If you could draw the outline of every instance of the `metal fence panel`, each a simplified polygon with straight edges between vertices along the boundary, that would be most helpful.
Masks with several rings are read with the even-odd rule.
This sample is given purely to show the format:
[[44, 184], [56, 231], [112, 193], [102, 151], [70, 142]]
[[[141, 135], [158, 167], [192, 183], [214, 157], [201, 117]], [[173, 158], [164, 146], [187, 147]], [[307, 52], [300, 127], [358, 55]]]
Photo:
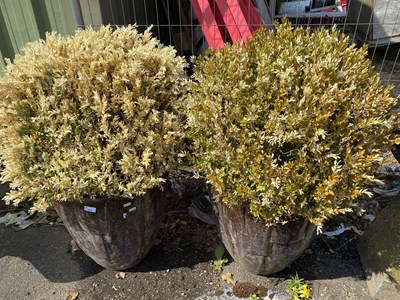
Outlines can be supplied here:
[[136, 24], [141, 32], [151, 25], [154, 34], [165, 44], [173, 45], [179, 53], [187, 57], [202, 54], [212, 42], [212, 38], [218, 38], [228, 42], [245, 36], [258, 26], [272, 27], [272, 21], [280, 19], [285, 16], [290, 19], [295, 26], [309, 26], [313, 28], [336, 26], [348, 35], [351, 42], [360, 45], [366, 42], [370, 48], [370, 56], [384, 83], [395, 85], [394, 94], [400, 94], [400, 70], [399, 66], [400, 44], [400, 0], [0, 0], [0, 52], [3, 57], [13, 57], [25, 43], [44, 36], [44, 32], [54, 30], [64, 34], [72, 34], [75, 28], [83, 28], [89, 26], [96, 28], [102, 25], [124, 26], [130, 24]]

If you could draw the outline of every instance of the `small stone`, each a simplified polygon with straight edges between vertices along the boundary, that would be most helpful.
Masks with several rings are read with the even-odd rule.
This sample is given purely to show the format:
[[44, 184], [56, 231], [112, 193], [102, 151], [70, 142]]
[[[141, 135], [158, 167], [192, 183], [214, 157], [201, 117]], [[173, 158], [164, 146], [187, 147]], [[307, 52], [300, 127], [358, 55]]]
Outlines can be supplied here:
[[118, 279], [124, 279], [126, 277], [126, 273], [124, 272], [119, 272], [115, 274], [115, 277]]
[[215, 296], [218, 297], [224, 294], [223, 290], [221, 289], [217, 289], [214, 293]]

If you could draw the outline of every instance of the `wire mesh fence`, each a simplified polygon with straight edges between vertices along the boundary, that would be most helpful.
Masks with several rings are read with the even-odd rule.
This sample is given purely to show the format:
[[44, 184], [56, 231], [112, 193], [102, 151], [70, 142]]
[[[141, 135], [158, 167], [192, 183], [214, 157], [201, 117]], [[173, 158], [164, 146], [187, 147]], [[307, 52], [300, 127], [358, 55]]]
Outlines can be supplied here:
[[[370, 56], [384, 83], [394, 85], [394, 95], [400, 95], [400, 46], [400, 0], [243, 0], [155, 0], [151, 1], [141, 0], [101, 0], [97, 3], [87, 0], [73, 0], [70, 5], [75, 12], [75, 27], [98, 26], [104, 24], [121, 25], [136, 24], [142, 30], [152, 25], [154, 34], [165, 44], [173, 45], [182, 56], [201, 55], [208, 47], [217, 47], [225, 42], [231, 42], [249, 37], [252, 31], [262, 26], [271, 28], [274, 20], [279, 20], [286, 16], [296, 26], [308, 26], [314, 28], [336, 26], [349, 36], [350, 42], [359, 45], [368, 44]], [[85, 18], [82, 11], [94, 12], [98, 3], [102, 15], [101, 23], [94, 23], [92, 12]]]
[[[284, 17], [288, 18], [293, 25], [314, 28], [336, 26], [349, 36], [349, 41], [357, 45], [368, 44], [370, 56], [376, 69], [380, 73], [383, 83], [394, 85], [393, 94], [400, 95], [400, 0], [42, 0], [38, 1], [28, 0], [0, 0], [0, 26], [4, 29], [0, 30], [0, 58], [13, 56], [6, 43], [21, 46], [22, 42], [44, 37], [44, 31], [56, 30], [64, 34], [72, 34], [74, 29], [90, 26], [96, 28], [108, 24], [119, 26], [134, 24], [142, 31], [151, 26], [153, 34], [165, 44], [174, 46], [180, 54], [185, 56], [200, 55], [208, 48], [217, 48], [224, 43], [247, 39], [258, 27], [272, 28], [273, 21], [278, 21]], [[30, 34], [24, 39], [23, 35], [31, 31], [29, 17], [37, 26], [37, 34]], [[18, 18], [18, 4], [24, 16]], [[28, 14], [29, 9], [33, 12]]]

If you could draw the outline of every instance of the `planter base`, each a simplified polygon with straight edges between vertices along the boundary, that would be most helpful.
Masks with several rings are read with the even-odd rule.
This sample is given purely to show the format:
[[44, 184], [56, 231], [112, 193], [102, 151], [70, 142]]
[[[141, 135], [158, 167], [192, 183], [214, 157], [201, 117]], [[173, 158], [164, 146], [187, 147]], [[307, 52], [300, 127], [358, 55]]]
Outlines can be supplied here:
[[162, 208], [160, 204], [164, 203], [165, 194], [160, 188], [156, 188], [149, 191], [144, 195], [130, 199], [118, 197], [114, 197], [91, 199], [86, 199], [78, 201], [62, 202], [55, 202], [53, 206], [63, 221], [68, 231], [81, 249], [98, 264], [108, 269], [117, 270], [122, 270], [127, 269], [137, 264], [145, 257], [152, 247], [157, 236], [161, 219]]
[[295, 221], [289, 222], [284, 225], [275, 225], [267, 227], [263, 221], [255, 219], [247, 210], [245, 207], [235, 207], [231, 208], [216, 199], [214, 206], [218, 216], [220, 231], [222, 240], [226, 248], [232, 257], [243, 267], [251, 273], [262, 275], [269, 275], [280, 271], [284, 269], [307, 249], [315, 236], [316, 226], [305, 220]]

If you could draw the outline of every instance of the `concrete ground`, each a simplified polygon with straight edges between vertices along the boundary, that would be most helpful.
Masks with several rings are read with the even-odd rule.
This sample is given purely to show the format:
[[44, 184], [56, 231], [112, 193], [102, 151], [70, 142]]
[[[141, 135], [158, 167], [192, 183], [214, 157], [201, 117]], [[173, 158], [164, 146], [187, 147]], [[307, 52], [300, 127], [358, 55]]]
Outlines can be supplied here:
[[[31, 227], [19, 232], [15, 232], [9, 227], [0, 226], [1, 245], [0, 250], [0, 299], [21, 300], [26, 299], [32, 300], [67, 299], [68, 292], [79, 292], [79, 299], [192, 299], [208, 289], [212, 289], [216, 277], [210, 264], [202, 255], [197, 255], [194, 260], [189, 253], [172, 254], [162, 253], [161, 247], [155, 247], [145, 260], [138, 266], [126, 272], [123, 279], [116, 279], [117, 272], [107, 270], [97, 265], [89, 258], [80, 251], [71, 251], [71, 238], [63, 226], [49, 226]], [[173, 257], [180, 261], [172, 261]]]
[[[220, 273], [214, 270], [212, 265], [213, 257], [202, 252], [188, 253], [181, 251], [173, 253], [164, 252], [160, 247], [155, 247], [141, 264], [125, 272], [125, 279], [116, 279], [117, 272], [106, 270], [97, 265], [80, 251], [71, 251], [71, 237], [62, 225], [52, 225], [33, 226], [18, 232], [1, 224], [0, 231], [1, 246], [0, 251], [0, 299], [37, 300], [67, 299], [69, 292], [79, 292], [79, 299], [194, 299], [207, 294], [212, 295], [216, 289], [227, 285], [220, 278]], [[316, 277], [310, 281], [313, 291], [314, 299], [351, 299], [370, 300], [365, 280], [359, 277], [360, 266], [351, 259], [336, 267], [342, 268], [343, 273], [328, 274], [327, 270], [333, 268], [339, 261], [326, 258], [325, 263], [320, 257], [318, 266], [328, 265], [326, 270], [321, 270], [320, 278]], [[253, 275], [246, 272], [232, 261], [223, 271], [231, 273], [238, 282], [250, 282], [256, 285], [262, 285], [277, 293], [284, 291], [285, 274], [273, 277], [265, 277]], [[294, 266], [302, 275], [306, 274], [298, 266]], [[289, 270], [288, 274], [294, 274], [294, 270]], [[307, 254], [303, 260], [308, 261]], [[287, 299], [287, 297], [282, 297], [277, 299]]]
[[[213, 254], [200, 248], [196, 249], [192, 247], [168, 251], [161, 245], [155, 246], [142, 263], [124, 273], [125, 278], [121, 279], [116, 278], [117, 272], [104, 269], [95, 263], [79, 250], [73, 251], [69, 234], [62, 225], [34, 225], [16, 233], [11, 227], [0, 226], [0, 299], [9, 300], [49, 300], [68, 299], [68, 293], [79, 293], [78, 299], [162, 299], [166, 300], [183, 299], [196, 299], [207, 294], [212, 295], [219, 289], [228, 285], [221, 278], [221, 273], [215, 271], [212, 263], [214, 259]], [[322, 239], [317, 237], [311, 248], [297, 261], [285, 271], [270, 277], [257, 276], [247, 273], [236, 263], [231, 261], [224, 269], [224, 273], [232, 273], [235, 280], [264, 286], [274, 293], [284, 292], [286, 281], [289, 277], [298, 273], [300, 278], [304, 278], [313, 289], [313, 299], [328, 300], [354, 299], [365, 300], [374, 299], [369, 296], [361, 264], [357, 256], [351, 255], [344, 257], [338, 254], [326, 255]], [[332, 243], [333, 251], [341, 245]]]

